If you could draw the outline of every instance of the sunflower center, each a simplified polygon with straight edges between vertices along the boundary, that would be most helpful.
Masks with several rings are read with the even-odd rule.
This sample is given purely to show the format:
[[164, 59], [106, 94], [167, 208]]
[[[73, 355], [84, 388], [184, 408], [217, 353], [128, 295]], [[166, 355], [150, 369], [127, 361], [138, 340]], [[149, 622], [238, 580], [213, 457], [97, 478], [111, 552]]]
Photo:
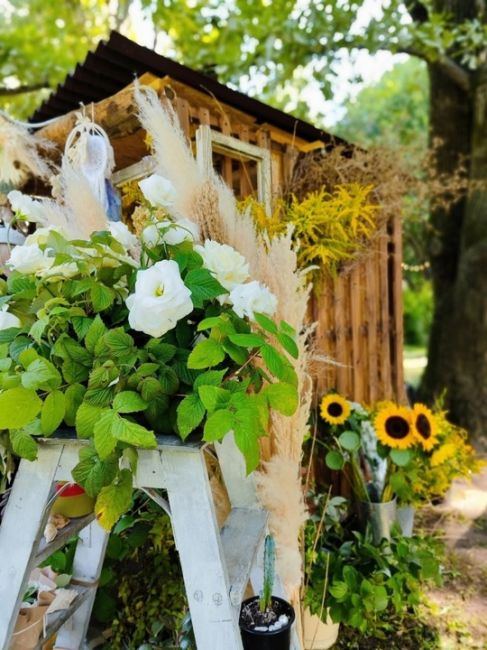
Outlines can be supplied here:
[[416, 422], [416, 428], [419, 434], [425, 439], [430, 438], [431, 434], [431, 424], [428, 418], [424, 414], [420, 413], [417, 417]]
[[409, 424], [406, 419], [400, 416], [397, 415], [388, 417], [385, 423], [385, 429], [387, 433], [391, 438], [398, 439], [402, 439], [408, 436], [410, 431]]
[[343, 409], [342, 405], [337, 402], [331, 402], [328, 406], [327, 410], [329, 415], [333, 417], [338, 417], [342, 415], [343, 413]]

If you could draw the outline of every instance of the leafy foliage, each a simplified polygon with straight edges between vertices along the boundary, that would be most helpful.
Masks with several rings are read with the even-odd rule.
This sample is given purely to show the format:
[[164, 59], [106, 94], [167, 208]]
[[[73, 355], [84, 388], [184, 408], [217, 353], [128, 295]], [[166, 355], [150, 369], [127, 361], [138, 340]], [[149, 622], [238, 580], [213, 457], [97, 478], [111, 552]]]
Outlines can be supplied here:
[[[139, 268], [120, 243], [107, 233], [95, 233], [89, 241], [70, 242], [53, 232], [42, 246], [51, 251], [53, 266], [48, 274], [24, 275], [15, 271], [0, 286], [0, 298], [21, 321], [22, 327], [0, 331], [0, 428], [8, 431], [10, 448], [18, 455], [33, 460], [37, 454], [36, 436], [51, 436], [60, 425], [75, 426], [78, 437], [91, 441], [89, 447], [82, 450], [73, 476], [96, 500], [95, 512], [100, 523], [110, 529], [131, 504], [133, 467], [127, 468], [122, 460], [128, 448], [156, 448], [156, 434], [176, 433], [185, 439], [192, 433], [210, 442], [220, 440], [232, 430], [245, 459], [249, 473], [259, 464], [259, 438], [266, 435], [272, 408], [290, 416], [298, 406], [296, 378], [290, 359], [298, 354], [292, 329], [283, 322], [279, 325], [266, 316], [257, 314], [255, 324], [237, 316], [229, 304], [221, 304], [216, 300], [225, 290], [205, 268], [189, 242], [143, 249], [142, 268], [160, 259], [177, 260], [182, 280], [191, 292], [194, 309], [190, 317], [181, 319], [159, 339], [129, 328], [126, 298], [134, 284]], [[57, 265], [60, 271], [68, 258], [71, 265], [68, 278], [55, 271]]]
[[345, 500], [340, 497], [329, 498], [324, 495], [315, 495], [311, 497], [313, 504], [313, 514], [306, 524], [305, 535], [306, 571], [304, 604], [324, 619], [328, 609], [332, 620], [358, 630], [366, 637], [373, 635], [383, 638], [391, 631], [391, 621], [396, 626], [412, 612], [416, 612], [421, 600], [421, 589], [426, 582], [441, 583], [440, 562], [442, 555], [442, 546], [432, 538], [403, 538], [396, 529], [390, 542], [383, 540], [379, 547], [372, 544], [369, 539], [354, 531], [348, 532], [342, 523]]

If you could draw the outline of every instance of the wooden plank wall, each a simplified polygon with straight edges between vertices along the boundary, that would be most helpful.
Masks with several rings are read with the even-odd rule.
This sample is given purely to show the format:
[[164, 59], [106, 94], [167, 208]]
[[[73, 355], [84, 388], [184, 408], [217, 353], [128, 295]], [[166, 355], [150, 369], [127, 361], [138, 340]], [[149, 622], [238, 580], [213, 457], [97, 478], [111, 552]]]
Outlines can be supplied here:
[[[315, 348], [317, 373], [316, 394], [318, 399], [330, 389], [335, 389], [350, 399], [368, 404], [383, 399], [405, 400], [402, 352], [403, 336], [402, 283], [402, 246], [400, 217], [390, 221], [373, 242], [370, 251], [350, 270], [333, 279], [324, 279], [320, 288], [311, 298], [310, 316], [317, 324]], [[284, 145], [274, 134], [271, 126], [259, 127], [237, 113], [223, 111], [222, 107], [212, 108], [198, 106], [194, 97], [184, 98], [181, 86], [174, 105], [184, 131], [191, 141], [198, 124], [209, 124], [221, 132], [271, 149], [273, 164], [273, 189], [276, 194], [284, 186], [292, 171], [297, 152], [289, 143]], [[243, 164], [235, 170], [235, 162], [228, 158], [223, 158], [222, 175], [225, 181], [244, 195], [256, 189], [250, 186], [248, 173]], [[235, 184], [235, 172], [240, 175]]]

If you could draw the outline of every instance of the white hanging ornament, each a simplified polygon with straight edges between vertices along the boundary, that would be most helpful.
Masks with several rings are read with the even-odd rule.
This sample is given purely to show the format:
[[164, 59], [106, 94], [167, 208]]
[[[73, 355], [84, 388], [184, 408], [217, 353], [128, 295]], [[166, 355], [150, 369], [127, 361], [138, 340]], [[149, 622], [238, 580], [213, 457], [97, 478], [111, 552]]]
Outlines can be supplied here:
[[82, 175], [87, 181], [94, 196], [106, 212], [108, 212], [109, 204], [107, 192], [106, 181], [110, 176], [115, 164], [113, 150], [108, 137], [103, 128], [82, 114], [77, 114], [77, 123], [67, 138], [62, 165], [63, 173], [69, 165], [71, 170]]

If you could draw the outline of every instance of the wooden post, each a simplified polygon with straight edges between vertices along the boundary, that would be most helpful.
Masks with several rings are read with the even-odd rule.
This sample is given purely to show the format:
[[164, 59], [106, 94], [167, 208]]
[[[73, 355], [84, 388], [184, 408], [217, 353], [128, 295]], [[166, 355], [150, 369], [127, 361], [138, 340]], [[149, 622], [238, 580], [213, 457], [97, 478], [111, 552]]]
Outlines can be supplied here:
[[48, 447], [39, 446], [37, 460], [33, 462], [22, 460], [14, 482], [0, 530], [0, 650], [7, 650], [30, 572], [42, 533], [43, 524], [45, 520], [46, 509], [53, 481], [62, 451], [62, 444]]

